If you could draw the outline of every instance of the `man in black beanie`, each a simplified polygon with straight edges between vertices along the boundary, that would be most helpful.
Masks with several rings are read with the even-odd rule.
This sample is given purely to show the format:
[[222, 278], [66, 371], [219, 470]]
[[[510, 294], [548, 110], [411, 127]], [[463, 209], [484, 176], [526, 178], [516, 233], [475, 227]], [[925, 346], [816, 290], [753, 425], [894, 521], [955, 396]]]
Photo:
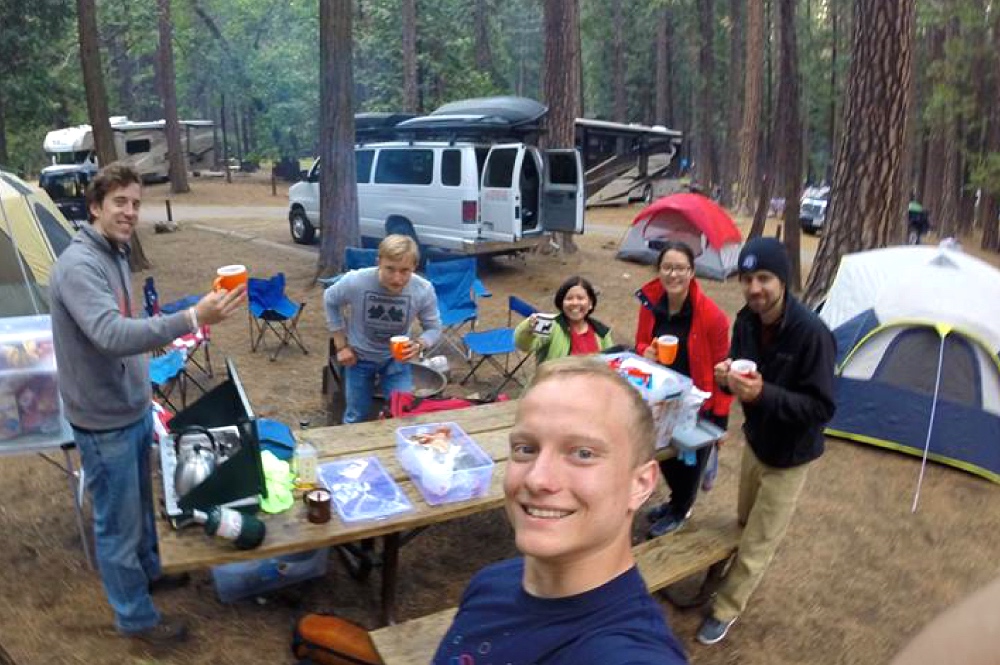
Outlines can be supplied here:
[[[721, 641], [742, 612], [769, 565], [793, 515], [809, 462], [818, 458], [824, 451], [823, 427], [834, 415], [833, 379], [835, 358], [834, 336], [820, 319], [786, 290], [790, 262], [784, 245], [774, 238], [755, 238], [746, 243], [738, 259], [739, 280], [746, 303], [735, 318], [730, 357], [715, 367], [716, 383], [736, 396], [743, 406], [745, 439], [739, 483], [738, 518], [744, 528], [737, 554], [696, 637], [703, 645]], [[755, 369], [744, 362], [734, 364], [734, 359], [756, 363]]]

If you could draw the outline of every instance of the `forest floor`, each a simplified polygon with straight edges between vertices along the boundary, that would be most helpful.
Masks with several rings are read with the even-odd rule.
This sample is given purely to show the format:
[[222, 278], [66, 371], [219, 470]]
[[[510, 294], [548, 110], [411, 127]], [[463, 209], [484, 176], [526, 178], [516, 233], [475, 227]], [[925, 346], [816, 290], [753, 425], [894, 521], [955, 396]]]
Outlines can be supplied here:
[[[814, 464], [787, 537], [743, 617], [723, 644], [706, 649], [693, 640], [701, 615], [662, 604], [672, 626], [696, 665], [884, 664], [929, 618], [997, 575], [996, 551], [1000, 551], [1000, 490], [975, 476], [933, 463], [928, 467], [918, 512], [909, 512], [920, 464], [917, 458], [829, 438], [827, 453]], [[0, 473], [0, 642], [18, 665], [59, 663], [280, 664], [293, 662], [288, 646], [294, 618], [311, 611], [336, 613], [372, 628], [377, 625], [379, 590], [377, 574], [364, 583], [351, 580], [336, 556], [330, 558], [328, 575], [256, 602], [219, 603], [208, 570], [194, 572], [192, 585], [156, 597], [157, 606], [190, 622], [194, 634], [188, 643], [170, 651], [152, 652], [116, 635], [98, 577], [84, 565], [64, 475], [36, 455], [3, 458]], [[234, 358], [258, 412], [294, 425], [299, 419], [326, 422], [319, 388], [327, 341], [320, 288], [312, 285], [315, 249], [293, 246], [281, 210], [288, 202], [282, 185], [274, 197], [264, 177], [238, 178], [234, 184], [193, 179], [194, 193], [172, 198], [184, 218], [177, 233], [155, 235], [151, 223], [162, 218], [166, 186], [147, 187], [140, 236], [154, 269], [133, 276], [137, 289], [147, 274], [155, 275], [163, 301], [206, 288], [217, 265], [244, 262], [257, 276], [285, 271], [291, 296], [307, 302], [300, 328], [311, 354], [287, 348], [275, 364], [249, 350], [246, 322], [239, 317], [213, 328], [212, 348], [217, 370], [225, 357]], [[638, 206], [592, 209], [586, 215], [592, 231], [577, 240], [581, 250], [572, 256], [532, 254], [522, 259], [492, 261], [480, 273], [494, 297], [480, 302], [484, 326], [505, 322], [507, 294], [516, 294], [546, 309], [558, 284], [571, 273], [589, 277], [601, 291], [596, 316], [612, 326], [617, 341], [633, 341], [637, 308], [632, 292], [653, 275], [652, 268], [614, 260], [616, 246]], [[516, 554], [501, 510], [435, 527], [402, 549], [398, 615], [404, 620], [455, 605], [470, 575], [486, 564]], [[734, 514], [742, 414], [734, 407], [731, 443], [723, 448], [716, 488], [699, 499], [694, 512]], [[743, 302], [735, 279], [724, 283], [703, 281], [705, 289], [731, 317]], [[815, 250], [815, 238], [802, 239], [805, 270]], [[258, 207], [267, 214], [236, 212]]]

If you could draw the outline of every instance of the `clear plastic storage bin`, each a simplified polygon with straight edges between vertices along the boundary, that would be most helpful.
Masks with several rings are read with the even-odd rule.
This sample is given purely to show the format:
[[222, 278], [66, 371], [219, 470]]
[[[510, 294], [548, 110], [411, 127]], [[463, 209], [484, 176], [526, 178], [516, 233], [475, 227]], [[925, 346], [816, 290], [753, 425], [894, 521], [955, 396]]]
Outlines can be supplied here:
[[28, 450], [48, 444], [66, 442], [72, 437], [65, 421], [58, 386], [50, 316], [40, 316], [0, 318], [0, 448]]
[[339, 515], [344, 522], [381, 519], [412, 509], [412, 505], [401, 489], [389, 475], [376, 457], [367, 457], [338, 460], [320, 465], [318, 473], [320, 481], [331, 493], [332, 501]]
[[[407, 471], [428, 504], [433, 505], [466, 500], [483, 496], [489, 491], [494, 464], [491, 458], [454, 422], [401, 427], [396, 430], [397, 456], [402, 467]], [[420, 443], [421, 438], [428, 443]]]
[[242, 598], [264, 594], [309, 579], [325, 575], [329, 556], [329, 548], [325, 547], [314, 550], [264, 559], [260, 559], [217, 566], [212, 568], [212, 575], [218, 597], [223, 602], [232, 602]]

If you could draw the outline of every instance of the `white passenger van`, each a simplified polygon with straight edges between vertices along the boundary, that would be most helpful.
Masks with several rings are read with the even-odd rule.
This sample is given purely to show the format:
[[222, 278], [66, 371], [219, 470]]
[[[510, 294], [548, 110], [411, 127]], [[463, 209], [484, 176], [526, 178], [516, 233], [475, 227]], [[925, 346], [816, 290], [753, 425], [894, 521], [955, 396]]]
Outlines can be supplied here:
[[[397, 124], [397, 130], [427, 134], [427, 125], [432, 123], [434, 135], [484, 135], [486, 140], [410, 140], [355, 145], [357, 174], [360, 236], [375, 241], [395, 232], [413, 236], [420, 245], [466, 254], [500, 254], [518, 251], [536, 244], [544, 231], [583, 232], [584, 196], [583, 170], [579, 154], [575, 149], [543, 150], [523, 142], [488, 143], [489, 135], [498, 133], [494, 124], [484, 130], [481, 114], [441, 114], [449, 105], [428, 116]], [[305, 179], [290, 188], [289, 220], [292, 239], [299, 243], [312, 243], [318, 234], [320, 161], [316, 160]], [[499, 98], [519, 104], [530, 102], [545, 111], [545, 107], [521, 98]], [[498, 98], [455, 103], [462, 104], [493, 102]], [[489, 121], [499, 122], [494, 109]]]

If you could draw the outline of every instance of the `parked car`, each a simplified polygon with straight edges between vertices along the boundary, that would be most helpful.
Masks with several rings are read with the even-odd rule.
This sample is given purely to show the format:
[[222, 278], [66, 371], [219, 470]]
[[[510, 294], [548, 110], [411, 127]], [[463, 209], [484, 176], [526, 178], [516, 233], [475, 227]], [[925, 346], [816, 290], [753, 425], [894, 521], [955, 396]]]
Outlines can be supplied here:
[[[396, 232], [414, 237], [420, 245], [466, 254], [501, 254], [520, 250], [535, 244], [544, 231], [583, 232], [584, 187], [581, 160], [576, 150], [542, 150], [524, 143], [495, 144], [420, 140], [360, 144], [355, 147], [360, 234], [363, 239], [377, 240]], [[292, 240], [303, 245], [314, 242], [319, 234], [319, 181], [322, 164], [317, 159], [303, 180], [289, 189], [289, 221]]]
[[803, 231], [814, 235], [819, 233], [824, 226], [828, 200], [816, 198], [803, 198], [800, 208], [800, 223]]

